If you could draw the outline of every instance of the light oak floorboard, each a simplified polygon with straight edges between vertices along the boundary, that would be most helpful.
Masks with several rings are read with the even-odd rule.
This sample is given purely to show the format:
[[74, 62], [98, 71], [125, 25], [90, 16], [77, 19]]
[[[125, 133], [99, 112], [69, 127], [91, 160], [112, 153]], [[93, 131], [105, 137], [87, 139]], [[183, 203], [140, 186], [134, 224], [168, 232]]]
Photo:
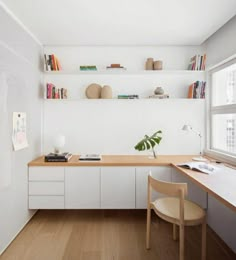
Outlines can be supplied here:
[[[1, 256], [0, 260], [177, 260], [179, 255], [179, 241], [173, 241], [173, 225], [159, 219], [156, 215], [152, 215], [150, 250], [146, 250], [146, 210], [40, 210], [32, 219]], [[207, 231], [207, 260], [236, 260], [235, 254], [217, 237], [215, 233], [208, 228]], [[201, 257], [201, 226], [185, 228], [185, 260], [199, 260]]]

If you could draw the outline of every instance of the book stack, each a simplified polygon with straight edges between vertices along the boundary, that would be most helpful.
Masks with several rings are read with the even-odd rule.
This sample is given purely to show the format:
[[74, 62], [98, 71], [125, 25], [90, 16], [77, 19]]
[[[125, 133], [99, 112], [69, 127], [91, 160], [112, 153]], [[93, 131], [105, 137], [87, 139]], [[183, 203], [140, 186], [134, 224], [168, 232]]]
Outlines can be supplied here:
[[169, 95], [167, 94], [156, 94], [149, 96], [149, 98], [160, 99], [164, 99], [169, 98]]
[[201, 98], [205, 98], [205, 92], [206, 82], [204, 81], [197, 81], [195, 82], [189, 86], [188, 94], [188, 98], [194, 98], [196, 99]]
[[72, 154], [67, 152], [59, 154], [53, 153], [49, 153], [49, 154], [45, 156], [45, 162], [67, 162], [72, 158]]
[[83, 71], [97, 71], [97, 67], [94, 65], [82, 65], [84, 66], [80, 66], [80, 70]]
[[45, 67], [46, 71], [61, 71], [62, 69], [61, 65], [58, 59], [55, 54], [49, 54], [51, 55], [44, 54], [45, 63]]
[[111, 64], [111, 65], [106, 67], [106, 69], [107, 69], [110, 70], [108, 69], [113, 70], [125, 70], [127, 69], [119, 64]]
[[117, 95], [118, 99], [139, 99], [139, 96], [137, 95], [118, 95], [118, 97]]
[[195, 55], [195, 56], [191, 58], [188, 68], [188, 70], [205, 70], [206, 60], [206, 54], [202, 55]]
[[47, 83], [46, 88], [46, 98], [49, 99], [67, 99], [67, 89], [65, 88], [57, 88], [54, 84], [50, 83]]

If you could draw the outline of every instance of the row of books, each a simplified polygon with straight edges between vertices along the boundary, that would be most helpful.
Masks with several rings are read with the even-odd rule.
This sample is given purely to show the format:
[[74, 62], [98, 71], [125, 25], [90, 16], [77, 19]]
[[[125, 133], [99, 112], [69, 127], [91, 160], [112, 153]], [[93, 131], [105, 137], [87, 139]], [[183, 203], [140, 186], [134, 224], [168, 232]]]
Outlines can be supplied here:
[[65, 88], [57, 88], [54, 84], [50, 83], [47, 83], [46, 88], [46, 98], [49, 99], [67, 99], [68, 95], [67, 97], [67, 89]]
[[61, 71], [62, 69], [61, 65], [58, 59], [55, 54], [49, 54], [51, 55], [44, 54], [45, 63], [45, 67], [46, 71]]
[[195, 82], [189, 86], [188, 93], [188, 98], [194, 98], [196, 99], [201, 98], [205, 98], [205, 92], [206, 82], [204, 81], [197, 81]]
[[139, 95], [118, 95], [117, 98], [120, 99], [139, 99]]
[[188, 68], [188, 70], [205, 70], [206, 62], [206, 54], [202, 55], [195, 55], [195, 56], [191, 58]]

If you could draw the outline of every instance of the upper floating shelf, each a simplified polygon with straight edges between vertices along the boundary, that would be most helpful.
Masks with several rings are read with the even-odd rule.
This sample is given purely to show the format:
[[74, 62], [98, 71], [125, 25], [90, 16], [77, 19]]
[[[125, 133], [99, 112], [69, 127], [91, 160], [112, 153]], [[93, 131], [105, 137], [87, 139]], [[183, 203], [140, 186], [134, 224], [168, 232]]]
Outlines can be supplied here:
[[70, 71], [67, 70], [63, 71], [45, 71], [45, 74], [54, 75], [151, 75], [170, 74], [200, 74], [204, 75], [205, 73], [205, 71], [195, 70], [155, 70], [151, 71], [147, 70], [113, 70], [115, 71], [110, 70], [106, 70], [88, 71]]

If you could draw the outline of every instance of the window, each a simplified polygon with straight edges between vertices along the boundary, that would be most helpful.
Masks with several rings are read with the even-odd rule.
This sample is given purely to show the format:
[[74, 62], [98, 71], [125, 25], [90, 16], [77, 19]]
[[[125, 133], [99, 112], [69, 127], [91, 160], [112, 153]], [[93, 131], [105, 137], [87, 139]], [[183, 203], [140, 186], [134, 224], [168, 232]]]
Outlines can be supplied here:
[[228, 156], [236, 156], [236, 59], [234, 59], [210, 71], [209, 75], [210, 85], [211, 85], [209, 98], [210, 100], [209, 118], [210, 126], [210, 140], [209, 147], [211, 151]]

